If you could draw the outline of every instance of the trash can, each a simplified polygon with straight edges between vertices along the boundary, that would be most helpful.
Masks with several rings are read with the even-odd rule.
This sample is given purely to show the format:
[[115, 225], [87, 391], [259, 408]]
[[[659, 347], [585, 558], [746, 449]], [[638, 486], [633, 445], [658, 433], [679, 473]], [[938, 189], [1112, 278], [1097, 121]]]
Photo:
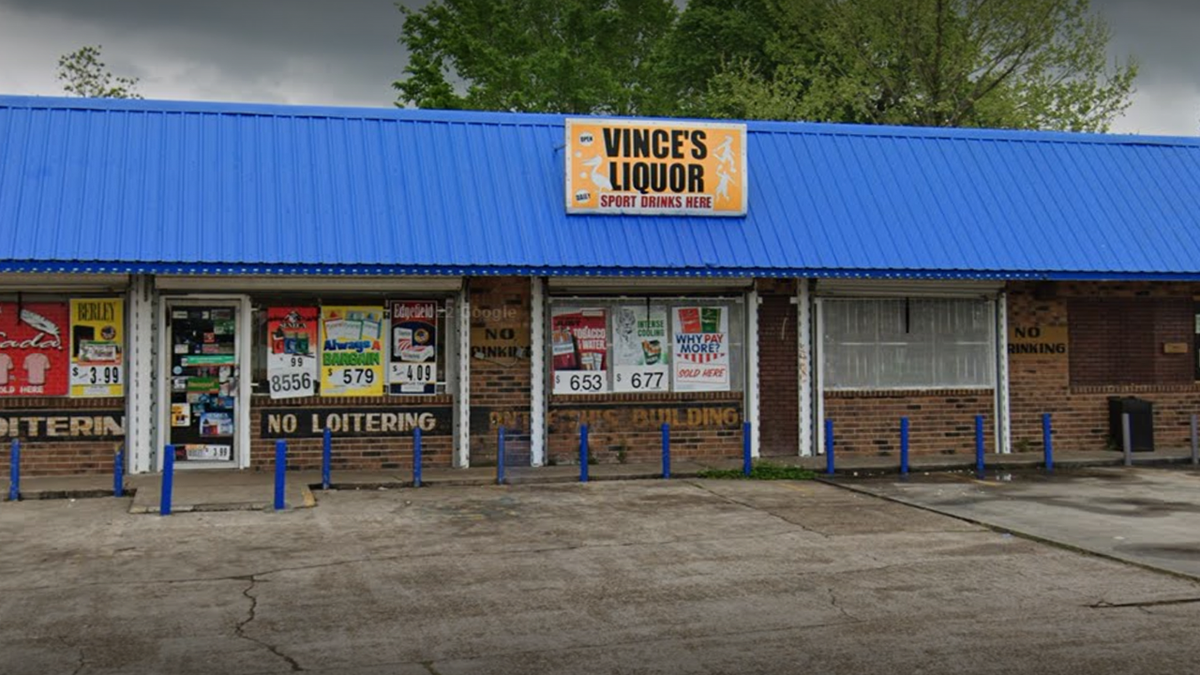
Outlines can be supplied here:
[[1123, 451], [1123, 439], [1122, 416], [1128, 413], [1130, 420], [1130, 438], [1132, 451], [1150, 451], [1154, 450], [1153, 429], [1153, 405], [1151, 401], [1130, 397], [1109, 397], [1110, 436], [1117, 450]]

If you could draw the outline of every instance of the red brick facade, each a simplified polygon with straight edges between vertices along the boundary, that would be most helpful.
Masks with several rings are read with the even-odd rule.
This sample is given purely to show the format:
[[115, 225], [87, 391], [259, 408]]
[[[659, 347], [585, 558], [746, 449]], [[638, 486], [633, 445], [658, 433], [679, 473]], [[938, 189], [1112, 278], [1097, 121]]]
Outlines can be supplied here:
[[[1014, 451], [1042, 449], [1042, 413], [1052, 414], [1056, 450], [1100, 450], [1110, 446], [1109, 438], [1108, 397], [1136, 396], [1154, 403], [1154, 432], [1157, 447], [1183, 447], [1188, 443], [1191, 414], [1200, 413], [1200, 388], [1193, 380], [1194, 339], [1193, 298], [1200, 290], [1200, 285], [1183, 283], [1011, 283], [1008, 290], [1009, 323], [1021, 326], [1067, 326], [1070, 337], [1069, 354], [1010, 354], [1011, 441]], [[1187, 345], [1185, 353], [1169, 354], [1163, 347], [1169, 343]]]
[[[56, 397], [34, 398], [16, 398], [0, 400], [0, 471], [6, 480], [9, 471], [11, 442], [15, 437], [21, 440], [21, 467], [23, 475], [58, 475], [108, 473], [113, 471], [114, 454], [124, 445], [122, 430], [125, 414], [125, 400], [120, 398], [75, 399]], [[58, 413], [68, 413], [81, 416], [74, 423]], [[85, 434], [89, 438], [72, 438], [77, 434]]]
[[[506, 464], [511, 466], [530, 465], [531, 362], [529, 352], [532, 321], [532, 291], [530, 278], [508, 277], [504, 278], [476, 278], [469, 281], [470, 314], [473, 348], [470, 364], [470, 461], [473, 466], [495, 464], [498, 444], [497, 435], [500, 426], [504, 426], [506, 433]], [[495, 340], [501, 348], [517, 350], [499, 355], [479, 351], [480, 336], [487, 340], [486, 328], [495, 331], [490, 339]], [[499, 334], [500, 329], [510, 329], [516, 337], [509, 339]]]
[[896, 391], [863, 393], [841, 392], [825, 392], [825, 417], [834, 421], [835, 453], [890, 454], [899, 453], [901, 417], [909, 418], [909, 454], [952, 454], [973, 453], [975, 446], [975, 416], [984, 416], [985, 447], [989, 452], [994, 449], [994, 395], [992, 389], [980, 390]]
[[799, 451], [799, 390], [796, 285], [794, 280], [759, 281], [757, 286], [760, 302], [758, 310], [759, 390], [759, 431], [760, 455], [764, 457], [781, 456], [796, 456]]

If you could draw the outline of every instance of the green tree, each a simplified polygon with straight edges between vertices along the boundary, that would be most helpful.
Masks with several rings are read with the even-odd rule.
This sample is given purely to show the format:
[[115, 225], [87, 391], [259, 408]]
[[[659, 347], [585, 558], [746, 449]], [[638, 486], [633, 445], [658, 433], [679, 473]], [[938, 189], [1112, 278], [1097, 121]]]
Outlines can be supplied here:
[[397, 104], [423, 107], [578, 113], [634, 114], [640, 112], [652, 79], [650, 55], [674, 24], [678, 12], [671, 0], [436, 0], [418, 11], [400, 7], [405, 17], [400, 42], [409, 49], [409, 60], [401, 79], [392, 84], [398, 92]]
[[747, 59], [729, 64], [710, 80], [702, 107], [711, 116], [937, 126], [964, 126], [1102, 131], [1128, 107], [1137, 63], [1108, 63], [1105, 51], [1110, 35], [1106, 23], [1090, 11], [1086, 0], [773, 0], [768, 7], [775, 29], [767, 44], [768, 68]]
[[82, 97], [142, 99], [141, 95], [136, 91], [139, 78], [114, 76], [100, 58], [102, 46], [84, 46], [74, 52], [59, 57], [56, 75], [66, 93]]

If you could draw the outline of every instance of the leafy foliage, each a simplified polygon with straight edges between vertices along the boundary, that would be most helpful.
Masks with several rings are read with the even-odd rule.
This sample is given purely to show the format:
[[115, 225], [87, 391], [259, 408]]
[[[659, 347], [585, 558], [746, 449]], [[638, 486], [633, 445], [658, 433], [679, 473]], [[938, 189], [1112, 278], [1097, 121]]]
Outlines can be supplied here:
[[1105, 53], [1110, 31], [1101, 19], [1090, 12], [1086, 0], [781, 0], [772, 6], [778, 28], [768, 50], [780, 64], [771, 71], [746, 61], [731, 65], [712, 79], [706, 98], [713, 116], [939, 126], [970, 126], [1102, 131], [1127, 107], [1137, 66], [1132, 60], [1109, 67]]
[[114, 76], [100, 58], [102, 46], [84, 46], [74, 52], [64, 55], [59, 58], [56, 76], [61, 83], [65, 92], [81, 97], [141, 99], [141, 95], [137, 92], [138, 78]]
[[435, 0], [421, 11], [406, 10], [401, 42], [410, 49], [410, 61], [397, 83], [399, 106], [578, 113], [675, 115], [939, 126], [971, 126], [1102, 131], [1128, 106], [1137, 64], [1107, 62], [1108, 28], [1083, 0], [691, 0], [681, 13], [670, 0]]
[[437, 0], [418, 11], [400, 7], [405, 16], [401, 42], [409, 48], [410, 58], [402, 79], [394, 83], [400, 104], [440, 108], [585, 113], [635, 114], [646, 91], [651, 52], [676, 21], [677, 11], [670, 0]]

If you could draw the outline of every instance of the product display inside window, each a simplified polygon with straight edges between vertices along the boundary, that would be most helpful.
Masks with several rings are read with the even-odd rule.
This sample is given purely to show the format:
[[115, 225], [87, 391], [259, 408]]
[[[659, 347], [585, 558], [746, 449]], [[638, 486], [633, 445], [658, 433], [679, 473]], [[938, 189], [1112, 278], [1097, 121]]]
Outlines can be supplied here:
[[989, 388], [993, 386], [996, 368], [994, 302], [981, 299], [891, 298], [884, 299], [826, 298], [821, 300], [823, 383], [826, 390], [887, 390], [921, 388]]
[[740, 299], [709, 298], [683, 299], [621, 298], [617, 299], [557, 298], [551, 300], [549, 335], [550, 390], [555, 396], [620, 393], [712, 392], [741, 391], [742, 385], [743, 335], [743, 306]]
[[316, 396], [333, 397], [423, 396], [452, 392], [448, 384], [445, 352], [446, 318], [451, 301], [431, 299], [391, 299], [352, 297], [320, 300], [309, 297], [286, 303], [256, 299], [254, 317], [254, 393], [276, 400]]

